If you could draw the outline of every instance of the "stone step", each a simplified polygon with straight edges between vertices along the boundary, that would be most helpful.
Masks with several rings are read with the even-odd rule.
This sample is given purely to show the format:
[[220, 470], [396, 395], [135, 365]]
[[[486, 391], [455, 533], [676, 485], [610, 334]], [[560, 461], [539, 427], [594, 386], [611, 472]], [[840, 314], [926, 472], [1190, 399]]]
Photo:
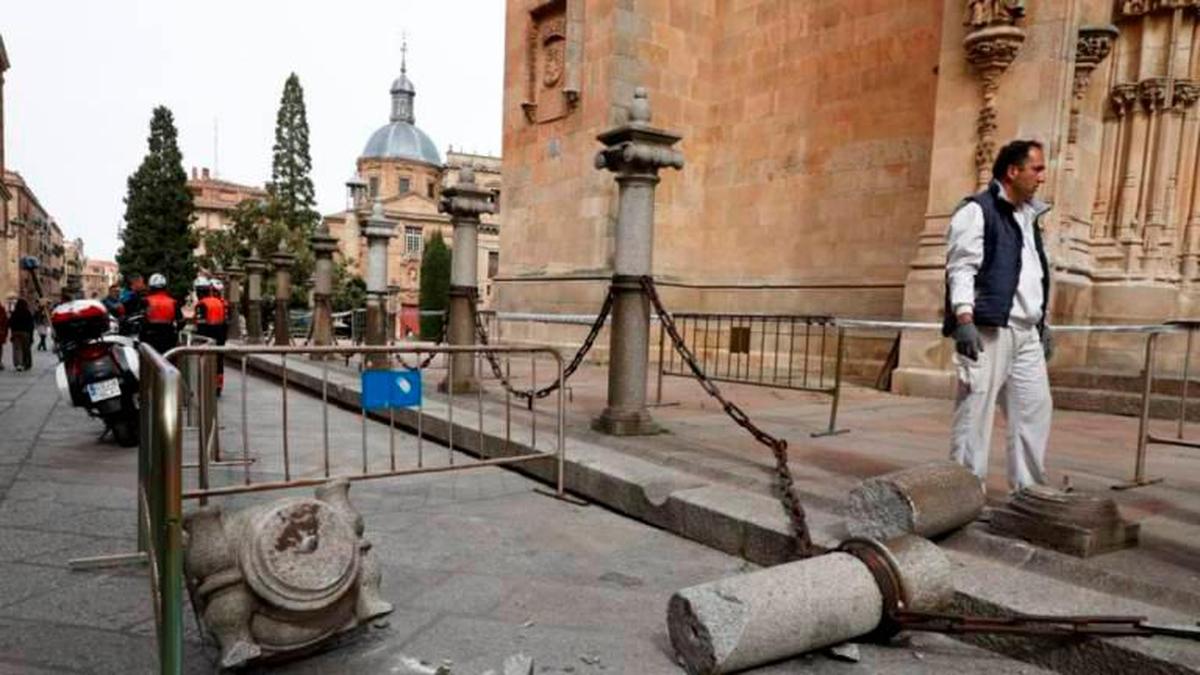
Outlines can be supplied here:
[[[1050, 372], [1051, 387], [1059, 387], [1135, 393], [1140, 395], [1144, 387], [1143, 377], [1140, 372], [1098, 370], [1100, 369], [1057, 369]], [[1153, 393], [1178, 397], [1182, 391], [1183, 379], [1176, 374], [1156, 374], [1153, 383]], [[1189, 377], [1188, 391], [1190, 398], [1194, 396], [1200, 397], [1200, 377]]]
[[[1085, 411], [1136, 417], [1141, 413], [1142, 397], [1140, 392], [1121, 391], [1093, 388], [1057, 386], [1052, 384], [1051, 390], [1055, 408], [1067, 410]], [[1179, 407], [1179, 400], [1176, 396], [1156, 394], [1151, 397], [1150, 416], [1155, 419], [1178, 419]], [[1200, 421], [1200, 398], [1189, 397], [1187, 408], [1187, 421]], [[1194, 391], [1200, 396], [1200, 386]]]

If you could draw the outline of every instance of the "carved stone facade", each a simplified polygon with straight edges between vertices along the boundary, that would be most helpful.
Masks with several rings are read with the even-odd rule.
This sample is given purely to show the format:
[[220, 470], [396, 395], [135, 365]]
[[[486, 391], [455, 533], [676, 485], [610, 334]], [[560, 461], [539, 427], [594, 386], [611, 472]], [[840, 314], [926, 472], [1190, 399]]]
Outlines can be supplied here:
[[[1142, 323], [1200, 314], [1200, 33], [1200, 0], [934, 0], [894, 3], [848, 0], [835, 3], [769, 2], [624, 3], [617, 0], [579, 0], [579, 105], [562, 118], [530, 117], [527, 103], [542, 105], [546, 24], [577, 4], [508, 0], [508, 43], [525, 45], [507, 52], [504, 139], [505, 213], [497, 303], [500, 310], [585, 313], [597, 310], [613, 266], [616, 190], [587, 160], [598, 148], [597, 133], [624, 120], [634, 87], [647, 87], [660, 124], [679, 131], [689, 167], [664, 177], [657, 193], [653, 272], [661, 280], [673, 282], [663, 300], [678, 311], [774, 312], [939, 322], [943, 304], [946, 227], [957, 204], [987, 182], [997, 147], [1015, 137], [1044, 141], [1050, 168], [1042, 196], [1055, 207], [1044, 220], [1054, 271], [1051, 323]], [[893, 388], [906, 393], [952, 396], [951, 347], [936, 331], [905, 331]], [[1141, 337], [1072, 335], [1061, 340], [1054, 368], [1137, 368]], [[853, 335], [850, 361], [880, 365], [891, 338]], [[529, 325], [505, 335], [577, 345], [578, 337], [558, 329]], [[1168, 346], [1161, 361], [1168, 368], [1181, 355]]]

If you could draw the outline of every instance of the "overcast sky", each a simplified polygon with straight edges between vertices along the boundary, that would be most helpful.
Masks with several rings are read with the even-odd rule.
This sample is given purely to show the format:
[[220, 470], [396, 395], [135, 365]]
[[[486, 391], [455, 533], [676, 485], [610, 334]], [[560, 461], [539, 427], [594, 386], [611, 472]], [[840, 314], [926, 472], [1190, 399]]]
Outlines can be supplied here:
[[[6, 166], [21, 173], [69, 238], [83, 237], [87, 257], [113, 259], [127, 179], [144, 157], [152, 107], [165, 103], [174, 112], [186, 168], [216, 165], [221, 178], [258, 186], [269, 178], [275, 116], [286, 76], [295, 70], [303, 85], [310, 129], [313, 175], [320, 211], [328, 214], [344, 205], [345, 183], [370, 133], [389, 121], [389, 85], [399, 71], [401, 34], [408, 34], [408, 72], [416, 88], [416, 123], [430, 135], [444, 155], [448, 146], [498, 155], [500, 149], [504, 19], [504, 0], [260, 0], [185, 2], [157, 0], [5, 0], [0, 29], [11, 64], [4, 87]], [[219, 132], [214, 154], [214, 121]]]

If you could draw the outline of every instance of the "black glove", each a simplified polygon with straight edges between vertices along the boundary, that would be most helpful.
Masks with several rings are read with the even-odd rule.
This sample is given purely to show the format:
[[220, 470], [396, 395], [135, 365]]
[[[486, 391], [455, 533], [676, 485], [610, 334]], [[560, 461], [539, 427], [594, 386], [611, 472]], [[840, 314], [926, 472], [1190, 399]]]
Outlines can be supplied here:
[[984, 351], [981, 337], [976, 326], [972, 323], [964, 323], [958, 325], [954, 331], [955, 349], [960, 355], [973, 361], [977, 361], [980, 354]]
[[1054, 340], [1050, 327], [1046, 324], [1042, 329], [1040, 334], [1044, 357], [1047, 362], [1052, 358], [1055, 349]]

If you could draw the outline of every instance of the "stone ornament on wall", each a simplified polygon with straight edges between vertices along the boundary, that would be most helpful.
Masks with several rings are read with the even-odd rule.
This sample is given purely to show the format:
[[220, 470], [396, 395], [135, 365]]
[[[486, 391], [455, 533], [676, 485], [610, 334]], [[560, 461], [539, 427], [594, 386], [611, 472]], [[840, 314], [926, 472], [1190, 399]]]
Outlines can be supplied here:
[[581, 0], [551, 0], [535, 7], [529, 14], [529, 24], [526, 39], [526, 96], [522, 109], [529, 123], [548, 122], [566, 116], [577, 106], [579, 97], [578, 74], [580, 47]]
[[1172, 10], [1180, 8], [1200, 8], [1200, 0], [1118, 0], [1118, 12], [1123, 17], [1135, 17], [1161, 10]]
[[1025, 0], [967, 0], [965, 25], [973, 29], [965, 38], [963, 43], [967, 60], [979, 74], [982, 84], [982, 103], [976, 122], [977, 140], [975, 159], [977, 174], [977, 187], [981, 189], [987, 185], [995, 152], [996, 98], [1000, 77], [1015, 59], [1025, 39], [1025, 32], [1015, 23], [1025, 15]]
[[364, 521], [348, 500], [349, 482], [341, 478], [316, 488], [315, 498], [285, 498], [225, 515], [219, 506], [207, 505], [186, 516], [184, 526], [187, 538], [184, 566], [188, 587], [204, 628], [216, 638], [221, 651], [221, 668], [236, 668], [257, 660], [306, 653], [319, 644], [391, 612], [393, 607], [380, 596], [380, 569], [368, 541], [363, 538]]
[[1099, 64], [1108, 56], [1119, 33], [1118, 29], [1111, 25], [1083, 26], [1079, 29], [1076, 47], [1075, 67], [1073, 77], [1072, 98], [1067, 142], [1072, 144], [1077, 141], [1081, 103], [1086, 94], [1090, 81], [1090, 76]]

